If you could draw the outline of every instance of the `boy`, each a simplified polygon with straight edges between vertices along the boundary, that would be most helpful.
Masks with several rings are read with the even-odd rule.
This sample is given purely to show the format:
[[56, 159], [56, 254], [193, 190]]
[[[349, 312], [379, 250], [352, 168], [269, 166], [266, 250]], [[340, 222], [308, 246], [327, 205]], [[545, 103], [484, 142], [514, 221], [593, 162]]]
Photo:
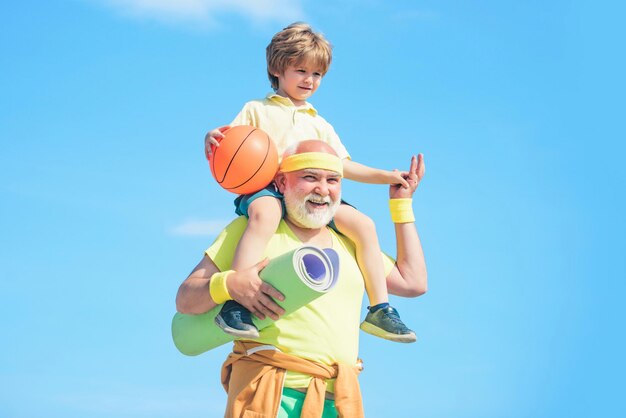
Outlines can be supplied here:
[[[274, 92], [264, 99], [246, 103], [231, 125], [251, 125], [264, 130], [276, 144], [280, 158], [289, 146], [306, 139], [320, 139], [333, 147], [343, 161], [344, 177], [352, 180], [375, 184], [400, 184], [408, 186], [401, 172], [375, 169], [351, 161], [348, 153], [331, 125], [323, 119], [307, 101], [316, 91], [332, 60], [332, 47], [326, 39], [305, 23], [294, 23], [276, 34], [266, 49], [268, 75]], [[334, 222], [337, 229], [355, 243], [357, 260], [363, 275], [370, 304], [368, 313], [361, 326], [362, 330], [376, 336], [398, 342], [415, 342], [416, 334], [405, 326], [395, 309], [389, 305], [384, 269], [374, 222], [348, 204], [341, 204], [335, 215]], [[271, 186], [252, 195], [240, 196], [236, 199], [237, 214], [248, 216], [249, 222], [234, 254], [232, 269], [237, 270], [248, 268], [259, 261], [270, 238], [277, 228], [283, 214], [282, 195]], [[234, 301], [229, 301], [224, 306], [215, 321], [225, 332], [241, 338], [258, 338], [258, 331], [252, 322], [249, 310]], [[209, 156], [211, 145], [218, 146], [223, 134], [230, 126], [225, 126], [208, 132], [205, 138], [205, 153]], [[320, 190], [308, 197], [307, 204], [312, 209], [330, 204], [324, 190]], [[258, 316], [263, 316], [263, 312], [253, 312]]]

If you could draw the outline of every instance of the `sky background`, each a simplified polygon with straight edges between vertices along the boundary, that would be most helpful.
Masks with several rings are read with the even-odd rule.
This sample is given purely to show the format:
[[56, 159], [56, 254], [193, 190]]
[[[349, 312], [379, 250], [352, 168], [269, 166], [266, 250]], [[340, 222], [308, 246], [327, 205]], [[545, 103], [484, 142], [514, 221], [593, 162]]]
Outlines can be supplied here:
[[[334, 63], [311, 101], [337, 131], [356, 162], [382, 168], [407, 169], [412, 153], [424, 152], [428, 171], [415, 196], [414, 207], [429, 269], [429, 293], [417, 299], [392, 299], [407, 324], [417, 331], [417, 344], [399, 345], [362, 334], [360, 352], [367, 368], [360, 377], [367, 417], [487, 418], [624, 416], [624, 359], [625, 221], [624, 117], [623, 6], [608, 2], [556, 1], [463, 1], [157, 0], [2, 1], [0, 8], [0, 278], [2, 329], [0, 349], [0, 417], [217, 417], [223, 414], [225, 396], [218, 375], [229, 346], [192, 358], [176, 351], [169, 332], [176, 291], [221, 227], [233, 218], [232, 195], [216, 186], [203, 155], [203, 133], [233, 119], [245, 102], [270, 92], [265, 67], [265, 47], [274, 33], [296, 20], [307, 20], [334, 43]], [[387, 211], [387, 187], [344, 182], [344, 196], [376, 221], [383, 248], [394, 254], [393, 228]]]

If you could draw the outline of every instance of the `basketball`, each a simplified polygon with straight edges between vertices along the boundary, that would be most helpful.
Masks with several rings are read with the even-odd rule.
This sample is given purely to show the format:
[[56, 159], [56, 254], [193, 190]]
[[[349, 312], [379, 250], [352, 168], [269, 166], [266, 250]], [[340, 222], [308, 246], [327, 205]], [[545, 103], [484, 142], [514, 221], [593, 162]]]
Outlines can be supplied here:
[[216, 181], [226, 190], [238, 194], [250, 194], [262, 189], [271, 183], [278, 169], [278, 156], [277, 149], [267, 133], [260, 129], [250, 126], [235, 126], [224, 132], [224, 136], [219, 143], [219, 147], [212, 146], [209, 163], [212, 174]]

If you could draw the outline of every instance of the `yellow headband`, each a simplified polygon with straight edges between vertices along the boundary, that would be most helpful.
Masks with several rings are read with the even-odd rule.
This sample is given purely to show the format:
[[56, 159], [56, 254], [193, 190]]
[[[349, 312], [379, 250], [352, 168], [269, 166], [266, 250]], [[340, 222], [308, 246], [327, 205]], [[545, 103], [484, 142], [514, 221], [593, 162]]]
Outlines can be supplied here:
[[281, 163], [279, 171], [284, 172], [290, 172], [308, 168], [322, 169], [336, 172], [343, 176], [343, 166], [340, 158], [331, 154], [320, 152], [309, 152], [292, 155], [284, 158]]

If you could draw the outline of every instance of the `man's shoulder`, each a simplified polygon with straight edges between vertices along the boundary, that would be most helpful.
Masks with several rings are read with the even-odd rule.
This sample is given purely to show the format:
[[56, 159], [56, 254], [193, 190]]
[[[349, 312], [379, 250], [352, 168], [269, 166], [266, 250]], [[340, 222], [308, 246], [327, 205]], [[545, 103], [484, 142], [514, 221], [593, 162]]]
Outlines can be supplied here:
[[224, 229], [225, 231], [229, 232], [234, 232], [239, 230], [243, 231], [247, 225], [248, 221], [248, 219], [244, 216], [238, 216], [238, 217], [232, 220]]
[[[233, 220], [223, 228], [211, 246], [214, 252], [221, 251], [226, 251], [231, 249], [231, 247], [236, 246], [244, 232], [248, 223], [248, 218], [244, 216], [239, 216]], [[273, 236], [291, 236], [290, 231], [284, 220], [281, 220], [279, 226]]]
[[340, 244], [341, 248], [345, 249], [347, 253], [353, 256], [356, 256], [356, 248], [355, 244], [351, 240], [341, 233], [331, 227], [327, 226], [328, 229], [333, 236], [336, 241]]
[[[215, 251], [223, 251], [228, 250], [234, 245], [236, 246], [245, 230], [249, 220], [244, 216], [240, 216], [233, 220], [225, 227], [222, 230], [214, 242], [211, 246]], [[284, 246], [292, 247], [296, 242], [300, 245], [307, 245], [299, 240], [290, 228], [283, 218], [280, 222], [277, 229], [274, 233], [267, 247]], [[343, 249], [354, 256], [355, 246], [351, 240], [327, 226], [326, 227]]]
[[[331, 232], [335, 237], [338, 242], [341, 249], [341, 251], [337, 251], [341, 258], [343, 252], [343, 257], [348, 257], [356, 262], [356, 247], [354, 243], [344, 235], [340, 233], [333, 229], [329, 228]], [[395, 259], [383, 251], [381, 249], [381, 255], [386, 276], [390, 273], [395, 264]]]
[[210, 251], [214, 253], [222, 249], [233, 242], [238, 242], [246, 227], [248, 222], [246, 216], [239, 216], [233, 220], [223, 228], [216, 238], [207, 251], [207, 253]]

